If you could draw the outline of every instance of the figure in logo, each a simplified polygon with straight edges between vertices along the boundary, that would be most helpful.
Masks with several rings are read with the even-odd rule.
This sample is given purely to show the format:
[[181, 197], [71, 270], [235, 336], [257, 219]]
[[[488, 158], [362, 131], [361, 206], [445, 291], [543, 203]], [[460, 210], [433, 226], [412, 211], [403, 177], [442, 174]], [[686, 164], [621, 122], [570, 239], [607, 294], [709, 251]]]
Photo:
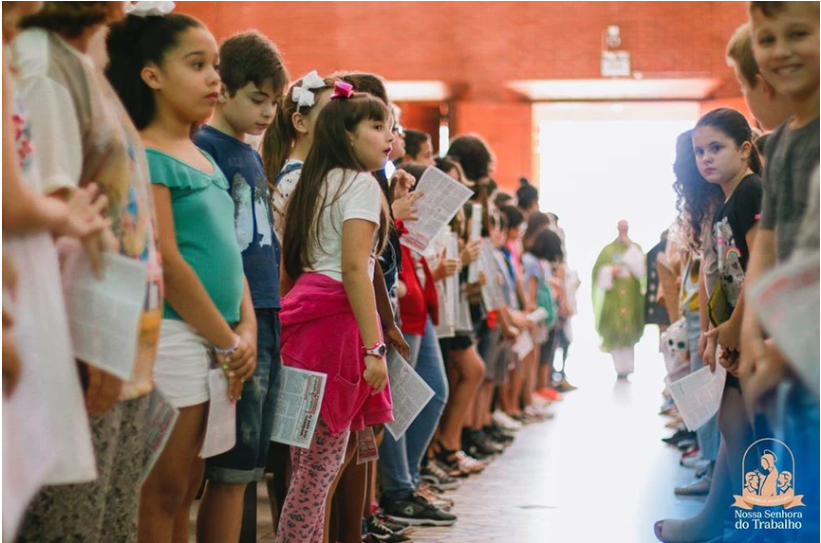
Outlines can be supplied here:
[[761, 475], [756, 471], [746, 472], [743, 494], [745, 496], [758, 496], [761, 484]]
[[778, 489], [780, 495], [790, 496], [794, 496], [794, 490], [792, 487], [792, 474], [788, 471], [782, 471], [778, 477]]
[[771, 450], [765, 450], [760, 461], [761, 467], [766, 474], [760, 487], [759, 495], [763, 497], [772, 497], [777, 495], [777, 484], [779, 472], [776, 465], [777, 457]]

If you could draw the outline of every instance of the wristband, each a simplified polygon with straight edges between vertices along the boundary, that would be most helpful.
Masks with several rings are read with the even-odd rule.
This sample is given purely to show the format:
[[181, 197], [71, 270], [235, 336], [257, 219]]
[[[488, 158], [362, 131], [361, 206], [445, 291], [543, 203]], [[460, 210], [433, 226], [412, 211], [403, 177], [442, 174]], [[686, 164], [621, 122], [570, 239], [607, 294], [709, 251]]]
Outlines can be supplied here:
[[219, 348], [215, 346], [213, 346], [215, 352], [220, 355], [224, 356], [228, 356], [234, 353], [238, 348], [241, 340], [239, 336], [235, 335], [234, 343], [230, 348], [224, 349]]

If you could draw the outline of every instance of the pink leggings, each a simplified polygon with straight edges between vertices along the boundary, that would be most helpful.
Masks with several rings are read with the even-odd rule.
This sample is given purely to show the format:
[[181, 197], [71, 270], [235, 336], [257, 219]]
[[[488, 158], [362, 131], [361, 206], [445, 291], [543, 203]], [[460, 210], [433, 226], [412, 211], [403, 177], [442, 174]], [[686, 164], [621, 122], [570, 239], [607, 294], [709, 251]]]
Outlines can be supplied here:
[[290, 487], [283, 508], [277, 532], [276, 543], [322, 543], [326, 501], [330, 487], [343, 462], [350, 433], [347, 429], [334, 437], [321, 417], [317, 423], [311, 447], [306, 449], [291, 446], [292, 475]]

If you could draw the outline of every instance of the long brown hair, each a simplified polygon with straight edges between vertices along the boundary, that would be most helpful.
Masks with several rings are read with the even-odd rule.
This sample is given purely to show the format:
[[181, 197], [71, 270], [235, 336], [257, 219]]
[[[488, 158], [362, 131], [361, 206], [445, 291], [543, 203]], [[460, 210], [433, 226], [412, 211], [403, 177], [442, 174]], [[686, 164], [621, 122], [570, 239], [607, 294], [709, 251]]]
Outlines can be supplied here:
[[[387, 122], [391, 115], [387, 105], [379, 99], [369, 94], [355, 93], [351, 98], [332, 100], [320, 113], [316, 123], [314, 141], [302, 168], [299, 182], [288, 203], [283, 238], [283, 262], [286, 272], [294, 280], [313, 265], [310, 255], [317, 246], [321, 249], [321, 216], [351, 184], [352, 179], [356, 173], [367, 171], [357, 158], [349, 142], [348, 133], [354, 132], [362, 121], [370, 120]], [[379, 229], [379, 238], [376, 250], [380, 254], [385, 245], [389, 229], [388, 220], [390, 213], [383, 197]], [[325, 179], [332, 169], [343, 168], [343, 180], [337, 193], [332, 195], [325, 190]], [[378, 182], [369, 175], [368, 182]]]
[[311, 89], [315, 97], [315, 103], [310, 106], [300, 106], [293, 96], [294, 88], [302, 85], [303, 79], [298, 80], [292, 85], [287, 93], [278, 100], [275, 117], [272, 123], [265, 132], [262, 144], [262, 156], [268, 180], [269, 189], [272, 193], [275, 189], [275, 182], [292, 150], [297, 137], [297, 133], [293, 123], [293, 115], [298, 112], [304, 115], [308, 115], [318, 101], [318, 94], [333, 88], [334, 80], [329, 78], [323, 78], [324, 87]]

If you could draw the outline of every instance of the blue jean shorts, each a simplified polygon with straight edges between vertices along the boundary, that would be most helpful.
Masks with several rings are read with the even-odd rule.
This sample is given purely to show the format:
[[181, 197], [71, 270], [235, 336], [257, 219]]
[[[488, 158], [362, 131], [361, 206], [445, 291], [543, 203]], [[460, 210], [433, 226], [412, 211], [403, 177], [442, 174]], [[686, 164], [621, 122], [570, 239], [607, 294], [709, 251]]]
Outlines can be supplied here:
[[274, 419], [281, 367], [280, 348], [280, 334], [281, 328], [278, 309], [257, 309], [256, 314], [258, 329], [258, 345], [257, 366], [253, 377], [245, 382], [241, 397], [236, 406], [236, 446], [228, 452], [206, 459], [205, 476], [207, 480], [220, 483], [244, 484], [262, 480], [270, 443]]

